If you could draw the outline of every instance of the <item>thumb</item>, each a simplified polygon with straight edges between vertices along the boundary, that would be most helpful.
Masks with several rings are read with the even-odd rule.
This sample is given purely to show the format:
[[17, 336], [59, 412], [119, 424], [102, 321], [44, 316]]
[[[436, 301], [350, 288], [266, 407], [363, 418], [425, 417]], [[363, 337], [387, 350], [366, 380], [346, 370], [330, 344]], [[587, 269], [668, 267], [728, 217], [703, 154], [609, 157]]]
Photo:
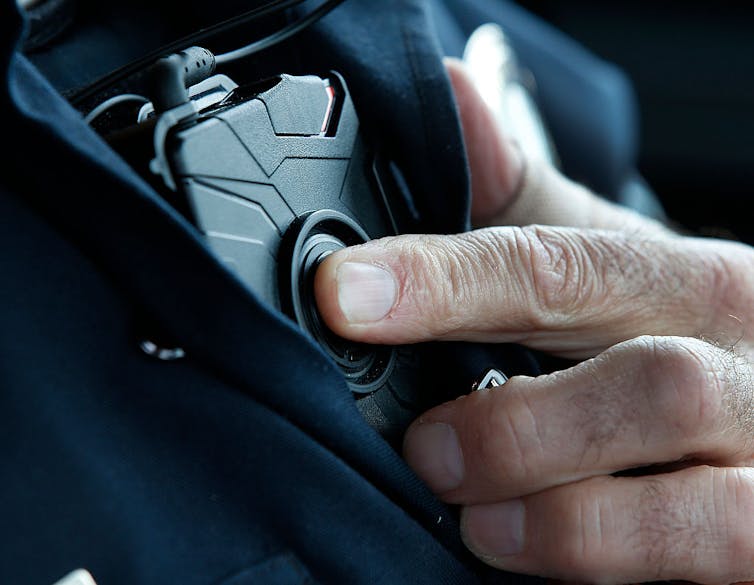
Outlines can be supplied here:
[[470, 169], [472, 186], [471, 219], [473, 224], [480, 226], [494, 224], [494, 218], [501, 216], [517, 195], [522, 184], [524, 165], [522, 155], [517, 145], [502, 133], [493, 114], [479, 93], [461, 61], [447, 58], [445, 64], [454, 92], [459, 112]]
[[514, 141], [503, 132], [494, 116], [477, 90], [462, 62], [447, 58], [445, 63], [455, 95], [461, 121], [471, 176], [472, 197], [471, 206], [471, 221], [476, 226], [513, 225], [528, 225], [535, 224], [627, 230], [654, 233], [666, 231], [659, 223], [630, 210], [609, 202], [563, 176], [546, 162], [525, 157]]
[[[326, 258], [316, 272], [314, 290], [317, 304], [324, 321], [336, 334], [349, 339], [371, 343], [411, 343], [435, 339], [455, 340], [504, 341], [504, 328], [529, 329], [528, 301], [523, 301], [530, 287], [524, 283], [526, 271], [517, 245], [521, 228], [494, 228], [458, 235], [407, 235], [385, 238], [335, 252]], [[506, 266], [521, 277], [505, 278]]]
[[[465, 245], [465, 236], [406, 235], [377, 240], [335, 252], [326, 258], [319, 267], [315, 276], [314, 291], [319, 311], [325, 322], [336, 334], [349, 339], [371, 343], [410, 343], [438, 338], [453, 339], [454, 325], [464, 321], [465, 328], [474, 329], [475, 315], [493, 310], [480, 297], [480, 291], [496, 287], [492, 282], [480, 282], [481, 271], [473, 269], [475, 251]], [[487, 300], [497, 299], [499, 294], [487, 295]], [[459, 305], [467, 308], [461, 317]], [[486, 250], [482, 253], [486, 256], [491, 252]]]

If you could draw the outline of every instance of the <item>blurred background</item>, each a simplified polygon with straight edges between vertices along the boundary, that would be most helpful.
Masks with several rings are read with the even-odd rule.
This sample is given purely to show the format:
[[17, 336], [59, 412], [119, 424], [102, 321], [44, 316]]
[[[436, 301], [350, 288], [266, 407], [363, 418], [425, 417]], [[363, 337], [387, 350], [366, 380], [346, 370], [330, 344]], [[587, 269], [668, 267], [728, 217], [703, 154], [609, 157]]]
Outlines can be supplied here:
[[640, 170], [661, 200], [669, 216], [688, 228], [709, 235], [722, 235], [754, 243], [754, 4], [722, 1], [677, 1], [655, 2], [580, 0], [521, 0], [520, 3], [587, 47], [601, 57], [620, 66], [632, 80], [639, 99], [641, 122]]

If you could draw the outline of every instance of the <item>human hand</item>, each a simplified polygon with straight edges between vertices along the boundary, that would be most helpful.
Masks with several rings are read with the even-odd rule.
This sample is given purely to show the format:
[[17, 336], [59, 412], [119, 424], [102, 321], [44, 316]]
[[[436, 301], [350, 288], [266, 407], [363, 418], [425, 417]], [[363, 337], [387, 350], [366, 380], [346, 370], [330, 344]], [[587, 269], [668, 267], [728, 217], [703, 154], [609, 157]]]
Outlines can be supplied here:
[[[540, 164], [520, 161], [515, 148], [500, 135], [461, 69], [451, 62], [449, 69], [461, 110], [473, 178], [473, 218], [477, 225], [509, 224], [453, 236], [404, 236], [379, 240], [330, 255], [316, 277], [316, 296], [323, 318], [338, 335], [369, 343], [409, 343], [430, 340], [513, 342], [585, 361], [567, 370], [534, 378], [514, 377], [501, 387], [477, 392], [429, 411], [413, 424], [404, 440], [405, 459], [444, 501], [462, 505], [462, 535], [472, 551], [491, 565], [511, 571], [584, 582], [623, 583], [663, 580], [727, 583], [754, 579], [754, 403], [751, 359], [754, 334], [747, 325], [754, 319], [754, 255], [750, 247], [730, 242], [679, 237], [656, 223], [605, 202]], [[655, 465], [657, 473], [632, 476], [615, 473]]]

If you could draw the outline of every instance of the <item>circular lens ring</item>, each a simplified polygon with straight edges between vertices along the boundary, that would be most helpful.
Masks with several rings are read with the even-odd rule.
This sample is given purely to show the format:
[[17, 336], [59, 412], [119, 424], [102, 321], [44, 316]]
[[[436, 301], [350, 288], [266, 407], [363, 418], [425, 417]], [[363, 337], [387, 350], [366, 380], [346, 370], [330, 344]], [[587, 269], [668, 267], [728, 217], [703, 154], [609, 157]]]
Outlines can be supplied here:
[[343, 373], [350, 388], [356, 394], [369, 394], [381, 388], [391, 374], [395, 360], [395, 351], [392, 347], [358, 344], [339, 337], [329, 330], [321, 319], [314, 300], [313, 285], [316, 269], [323, 259], [331, 253], [349, 246], [365, 243], [369, 238], [365, 231], [351, 218], [344, 214], [333, 210], [320, 210], [301, 217], [289, 228], [281, 254], [281, 274], [287, 275], [287, 282], [280, 282], [283, 303], [289, 313], [323, 348], [336, 363]]

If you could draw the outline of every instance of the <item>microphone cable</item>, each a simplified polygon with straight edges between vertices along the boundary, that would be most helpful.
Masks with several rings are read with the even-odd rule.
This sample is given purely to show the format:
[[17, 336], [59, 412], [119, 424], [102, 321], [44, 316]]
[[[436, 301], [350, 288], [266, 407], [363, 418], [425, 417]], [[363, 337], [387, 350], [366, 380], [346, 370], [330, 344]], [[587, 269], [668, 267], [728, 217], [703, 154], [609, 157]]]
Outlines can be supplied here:
[[[111, 72], [85, 87], [72, 93], [68, 99], [74, 107], [82, 108], [95, 97], [104, 93], [117, 84], [143, 71], [162, 57], [180, 51], [205, 40], [226, 33], [239, 27], [276, 14], [305, 2], [305, 0], [270, 0], [264, 4], [246, 12], [191, 34], [159, 48], [141, 58]], [[250, 45], [260, 44], [260, 48], [251, 51], [257, 52], [278, 43], [301, 30], [296, 22]], [[335, 6], [331, 6], [324, 12], [323, 5], [303, 20], [316, 16], [307, 26], [320, 18]], [[289, 34], [285, 32], [294, 28], [298, 29]], [[330, 4], [334, 0], [328, 0], [325, 4]]]

